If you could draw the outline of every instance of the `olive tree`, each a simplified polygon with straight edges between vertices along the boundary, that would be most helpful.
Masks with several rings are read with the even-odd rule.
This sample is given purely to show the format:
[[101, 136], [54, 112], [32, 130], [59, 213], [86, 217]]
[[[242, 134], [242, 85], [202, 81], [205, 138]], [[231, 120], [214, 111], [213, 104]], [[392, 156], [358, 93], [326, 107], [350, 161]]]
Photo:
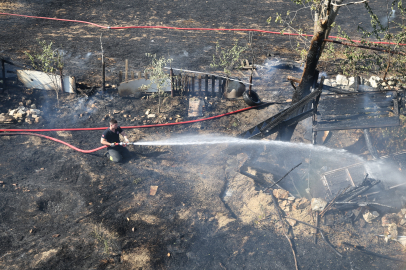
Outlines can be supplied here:
[[[381, 23], [366, 0], [355, 1], [337, 0], [290, 0], [295, 3], [307, 8], [312, 12], [313, 24], [313, 34], [305, 54], [303, 73], [298, 85], [294, 90], [292, 98], [292, 103], [297, 102], [310, 93], [312, 84], [317, 75], [316, 68], [328, 42], [332, 42], [328, 38], [332, 29], [336, 24], [335, 22], [340, 8], [350, 5], [359, 4], [364, 5], [371, 19], [372, 32], [360, 27], [357, 28], [362, 34], [363, 39], [361, 41], [363, 49], [370, 47], [381, 47], [381, 55], [375, 52], [367, 54], [364, 53], [364, 57], [354, 57], [359, 55], [360, 46], [357, 47], [354, 43], [344, 31], [339, 31], [342, 37], [346, 38], [351, 48], [346, 45], [345, 50], [343, 53], [346, 57], [341, 63], [354, 74], [354, 70], [364, 67], [366, 63], [370, 63], [375, 69], [378, 62], [381, 70], [384, 66], [382, 59], [382, 53], [386, 53], [389, 57], [395, 54], [399, 56], [396, 63], [398, 67], [404, 67], [405, 57], [406, 54], [395, 51], [390, 46], [390, 44], [372, 45], [368, 38], [374, 38], [374, 40], [391, 42], [398, 44], [405, 41], [405, 26], [401, 25], [397, 26], [397, 33], [390, 33], [389, 23], [385, 26]], [[402, 16], [406, 15], [403, 7], [402, 0], [391, 0], [386, 2], [388, 2], [389, 16], [396, 6]], [[293, 125], [280, 131], [278, 135], [278, 139], [285, 140], [290, 140], [296, 125]], [[284, 19], [279, 13], [276, 17], [276, 21], [284, 24], [292, 30], [290, 17], [291, 11], [289, 11]], [[334, 41], [338, 44], [343, 42]], [[397, 50], [400, 46], [395, 46]], [[388, 62], [385, 67], [389, 67]], [[332, 49], [331, 45], [328, 49]], [[391, 61], [394, 63], [393, 57]]]

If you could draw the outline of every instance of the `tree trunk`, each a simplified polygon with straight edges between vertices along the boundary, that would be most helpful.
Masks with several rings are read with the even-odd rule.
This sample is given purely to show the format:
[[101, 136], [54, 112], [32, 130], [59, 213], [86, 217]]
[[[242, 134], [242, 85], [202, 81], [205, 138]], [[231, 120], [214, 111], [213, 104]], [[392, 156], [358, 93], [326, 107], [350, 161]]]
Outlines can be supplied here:
[[[323, 0], [319, 7], [315, 17], [314, 34], [307, 56], [305, 65], [300, 83], [293, 92], [292, 101], [293, 104], [299, 101], [304, 97], [309, 94], [314, 80], [318, 78], [314, 77], [318, 75], [316, 68], [325, 45], [324, 39], [328, 38], [331, 28], [331, 24], [334, 22], [340, 7], [331, 5], [331, 0]], [[279, 131], [277, 138], [279, 140], [290, 141], [297, 124], [295, 124]], [[341, 4], [344, 0], [336, 1], [337, 4]]]

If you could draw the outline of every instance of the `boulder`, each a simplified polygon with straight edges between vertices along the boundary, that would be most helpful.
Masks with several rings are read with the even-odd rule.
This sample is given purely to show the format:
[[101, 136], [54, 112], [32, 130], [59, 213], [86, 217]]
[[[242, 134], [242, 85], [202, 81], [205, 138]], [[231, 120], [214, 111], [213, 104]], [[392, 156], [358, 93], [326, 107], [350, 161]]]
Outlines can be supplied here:
[[380, 77], [375, 76], [371, 76], [369, 80], [370, 86], [374, 88], [378, 88], [379, 84], [380, 79], [381, 81]]
[[370, 211], [366, 211], [363, 215], [365, 221], [369, 223], [372, 223], [373, 220], [379, 217], [379, 213], [375, 211], [371, 212]]
[[324, 199], [320, 198], [312, 198], [311, 202], [311, 206], [313, 211], [323, 211], [327, 204], [327, 203]]
[[397, 215], [395, 214], [385, 214], [381, 219], [382, 222], [382, 226], [386, 227], [393, 223], [395, 223], [397, 219]]
[[343, 75], [340, 75], [340, 74], [336, 76], [336, 80], [337, 84], [347, 86], [349, 85], [349, 81], [347, 77]]
[[274, 189], [273, 191], [273, 195], [279, 200], [287, 200], [289, 196], [289, 192], [285, 190], [281, 189]]
[[310, 205], [309, 199], [308, 201], [306, 198], [300, 198], [302, 199], [298, 199], [294, 202], [293, 207], [293, 209], [297, 210], [302, 209], [304, 209]]

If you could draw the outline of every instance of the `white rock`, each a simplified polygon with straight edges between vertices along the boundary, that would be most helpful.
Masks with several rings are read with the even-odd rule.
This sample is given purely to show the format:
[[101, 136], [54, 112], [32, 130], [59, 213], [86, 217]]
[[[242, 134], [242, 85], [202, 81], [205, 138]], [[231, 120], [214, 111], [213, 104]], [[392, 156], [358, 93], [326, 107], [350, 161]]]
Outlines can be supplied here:
[[14, 110], [10, 110], [9, 113], [10, 116], [14, 115], [17, 110], [15, 108]]
[[29, 110], [32, 115], [40, 115], [43, 113], [38, 109], [31, 109]]
[[327, 204], [327, 203], [324, 199], [318, 198], [312, 198], [311, 202], [311, 206], [313, 211], [323, 211]]
[[379, 213], [375, 211], [371, 212], [368, 211], [363, 214], [363, 216], [365, 221], [369, 223], [372, 223], [373, 220], [379, 217]]
[[372, 87], [377, 88], [378, 86], [378, 82], [381, 80], [380, 77], [375, 76], [371, 76], [369, 80], [370, 84]]
[[332, 86], [332, 81], [334, 80], [329, 79], [325, 79], [323, 84], [327, 86]]
[[350, 77], [348, 80], [348, 85], [351, 86], [355, 84], [355, 78], [354, 77]]
[[154, 118], [157, 116], [154, 114], [148, 114], [147, 117], [150, 118]]
[[336, 76], [336, 80], [337, 84], [343, 85], [347, 86], [349, 83], [349, 82], [346, 76], [342, 75], [340, 75], [340, 74]]
[[149, 115], [151, 110], [149, 108], [145, 113], [145, 115]]
[[396, 85], [396, 81], [394, 80], [389, 80], [388, 83], [389, 86], [395, 86]]

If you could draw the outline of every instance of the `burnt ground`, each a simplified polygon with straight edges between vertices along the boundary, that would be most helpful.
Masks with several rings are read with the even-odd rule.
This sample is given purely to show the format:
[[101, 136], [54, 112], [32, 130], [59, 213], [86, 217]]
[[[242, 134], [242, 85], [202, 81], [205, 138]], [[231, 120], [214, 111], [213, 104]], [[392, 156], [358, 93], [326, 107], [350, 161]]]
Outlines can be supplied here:
[[[273, 206], [258, 185], [247, 179], [235, 181], [241, 155], [251, 156], [268, 152], [249, 146], [237, 148], [228, 145], [178, 146], [131, 146], [132, 157], [123, 164], [114, 164], [103, 158], [104, 150], [86, 155], [52, 141], [32, 136], [0, 136], [1, 149], [0, 166], [2, 170], [0, 194], [0, 264], [2, 269], [295, 269], [290, 247], [277, 222]], [[1, 16], [0, 42], [1, 55], [20, 65], [30, 65], [23, 52], [33, 48], [36, 38], [52, 41], [65, 51], [66, 72], [90, 87], [100, 87], [100, 35], [103, 34], [103, 44], [107, 59], [107, 84], [117, 84], [119, 70], [123, 70], [125, 59], [129, 59], [131, 70], [142, 71], [148, 63], [145, 53], [169, 54], [174, 60], [173, 67], [210, 71], [209, 65], [217, 39], [224, 46], [231, 45], [236, 39], [245, 46], [249, 35], [238, 33], [198, 32], [129, 29], [115, 32], [77, 24]], [[125, 1], [0, 1], [1, 12], [91, 21], [105, 25], [167, 25], [183, 27], [216, 27], [280, 29], [276, 24], [266, 25], [265, 20], [277, 12], [285, 12], [292, 7], [282, 1], [232, 1], [228, 3], [213, 1], [195, 3], [191, 1], [160, 1], [136, 3]], [[157, 111], [157, 99], [138, 99], [118, 96], [114, 87], [92, 96], [62, 94], [57, 107], [54, 93], [14, 86], [1, 94], [0, 112], [16, 108], [23, 99], [32, 101], [44, 114], [40, 124], [15, 123], [0, 128], [86, 128], [107, 126], [109, 115], [117, 118], [122, 126], [128, 126], [172, 122], [176, 119], [191, 120], [187, 117], [188, 97], [166, 98], [159, 118], [146, 119], [145, 110]], [[337, 257], [320, 238], [314, 245], [312, 230], [302, 225], [294, 226], [294, 241], [300, 269], [405, 269], [405, 264], [367, 255], [342, 246], [341, 241], [356, 243], [381, 254], [404, 259], [404, 248], [396, 242], [385, 243], [374, 236], [386, 232], [378, 220], [369, 225], [358, 220], [353, 224], [337, 213], [332, 224], [323, 226], [330, 240], [345, 257]], [[287, 75], [300, 76], [299, 62], [297, 68], [261, 69], [254, 80], [254, 87], [262, 99], [280, 104], [200, 123], [148, 129], [129, 129], [130, 140], [152, 141], [184, 134], [219, 134], [233, 136], [251, 127], [288, 105], [292, 90], [286, 79]], [[252, 38], [255, 60], [265, 66], [266, 61], [298, 61], [299, 57], [293, 49], [297, 43], [285, 37], [255, 34]], [[83, 149], [99, 148], [100, 131], [41, 132]], [[368, 158], [360, 132], [335, 132], [326, 146], [345, 149]], [[204, 118], [247, 107], [242, 100], [228, 101], [210, 97], [205, 104]], [[248, 210], [226, 201], [224, 193], [230, 183], [247, 188], [250, 192], [245, 198]], [[357, 7], [340, 14], [340, 22], [351, 29], [350, 20], [356, 13], [359, 20], [369, 21]], [[272, 164], [269, 176], [277, 179], [294, 166], [279, 161]], [[302, 122], [292, 139], [296, 142], [309, 143], [309, 126]], [[313, 224], [311, 212], [303, 210], [296, 216]], [[249, 72], [236, 70], [234, 75], [247, 80]], [[157, 195], [149, 196], [150, 186], [158, 186]], [[329, 64], [319, 67], [330, 75]], [[294, 163], [297, 159], [292, 155], [285, 158]], [[247, 53], [244, 57], [249, 59], [253, 56]], [[269, 160], [276, 160], [270, 153]]]

